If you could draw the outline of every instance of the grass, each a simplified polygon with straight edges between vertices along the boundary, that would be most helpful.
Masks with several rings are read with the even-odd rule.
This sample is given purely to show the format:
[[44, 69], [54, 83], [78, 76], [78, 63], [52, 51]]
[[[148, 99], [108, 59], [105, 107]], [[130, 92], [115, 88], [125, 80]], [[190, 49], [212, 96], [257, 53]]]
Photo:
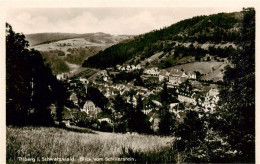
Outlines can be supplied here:
[[96, 132], [96, 134], [90, 133], [79, 133], [53, 127], [48, 128], [46, 127], [25, 127], [21, 128], [13, 127], [7, 127], [7, 163], [17, 163], [17, 157], [60, 157], [64, 158], [73, 157], [78, 160], [80, 157], [95, 158], [111, 158], [128, 157], [132, 155], [139, 159], [146, 159], [155, 154], [162, 153], [161, 151], [170, 146], [169, 142], [173, 141], [171, 137], [164, 137], [148, 135], [141, 135], [121, 134], [100, 132]]

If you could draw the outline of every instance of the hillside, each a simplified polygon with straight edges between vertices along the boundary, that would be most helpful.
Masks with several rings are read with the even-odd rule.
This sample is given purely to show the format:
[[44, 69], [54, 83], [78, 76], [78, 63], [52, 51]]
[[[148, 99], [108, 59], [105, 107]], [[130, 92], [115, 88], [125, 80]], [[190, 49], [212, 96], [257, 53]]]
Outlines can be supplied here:
[[174, 66], [167, 69], [169, 71], [174, 70], [172, 69], [177, 69], [181, 70], [182, 69], [188, 72], [199, 71], [202, 75], [200, 79], [203, 80], [212, 80], [215, 82], [216, 82], [223, 79], [223, 71], [225, 66], [227, 66], [227, 64], [228, 63], [224, 62], [208, 61], [210, 62], [205, 61], [207, 62], [194, 62], [181, 65]]
[[119, 41], [123, 39], [121, 38], [126, 39], [124, 38], [128, 36], [121, 35], [123, 36], [114, 36], [112, 35], [99, 32], [100, 33], [87, 33], [83, 34], [69, 33], [43, 33], [29, 34], [25, 36], [26, 38], [26, 40], [28, 40], [31, 46], [39, 45], [41, 44], [45, 44], [57, 41], [69, 39], [78, 38], [83, 38], [90, 42], [99, 42], [99, 43], [103, 41], [107, 43], [114, 43]]
[[79, 35], [80, 34], [64, 33], [39, 33], [35, 34], [29, 34], [25, 36], [26, 38], [29, 42], [31, 46], [37, 45], [39, 44], [48, 43], [54, 41], [62, 40], [72, 38], [78, 37]]
[[[197, 16], [190, 19], [183, 20], [168, 27], [137, 36], [132, 40], [114, 45], [100, 52], [96, 55], [87, 59], [82, 66], [87, 67], [101, 68], [102, 69], [125, 63], [134, 64], [139, 64], [139, 63], [148, 65], [157, 66], [161, 68], [165, 68], [181, 64], [185, 64], [186, 62], [199, 61], [208, 53], [218, 60], [228, 57], [236, 49], [240, 39], [240, 29], [242, 17], [242, 12], [237, 12], [235, 13], [221, 13], [208, 16]], [[146, 60], [155, 54], [161, 52], [161, 53], [157, 61], [142, 63], [142, 61]], [[182, 59], [188, 57], [195, 57], [191, 61]]]
[[77, 72], [84, 60], [91, 56], [96, 54], [100, 51], [108, 47], [124, 40], [132, 39], [132, 36], [122, 35], [117, 36], [103, 33], [97, 33], [78, 34], [62, 33], [46, 33], [34, 34], [26, 35], [26, 38], [29, 42], [31, 46], [29, 47], [40, 51], [42, 55], [45, 60], [45, 64], [50, 66], [54, 74], [58, 74], [66, 72], [71, 73]]

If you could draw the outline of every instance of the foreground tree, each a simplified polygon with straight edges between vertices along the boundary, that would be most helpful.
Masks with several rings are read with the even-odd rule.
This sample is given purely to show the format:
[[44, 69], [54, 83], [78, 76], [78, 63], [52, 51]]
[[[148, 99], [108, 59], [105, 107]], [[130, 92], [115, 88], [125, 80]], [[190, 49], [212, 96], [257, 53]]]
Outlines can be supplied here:
[[168, 135], [172, 134], [174, 128], [174, 124], [175, 124], [173, 116], [170, 112], [169, 110], [170, 108], [169, 104], [170, 102], [170, 98], [169, 93], [168, 91], [166, 82], [164, 82], [163, 89], [161, 93], [161, 97], [162, 107], [160, 108], [159, 115], [160, 119], [159, 126], [159, 133], [162, 135]]
[[48, 108], [49, 105], [58, 101], [64, 101], [61, 99], [57, 99], [58, 92], [61, 90], [56, 87], [62, 87], [62, 85], [58, 83], [57, 79], [52, 74], [51, 70], [44, 65], [42, 56], [38, 51], [29, 49], [29, 43], [25, 40], [25, 36], [23, 34], [15, 33], [10, 25], [6, 23], [6, 88], [6, 95], [7, 121], [7, 125], [11, 124], [14, 125], [37, 124], [38, 125], [49, 125], [53, 123], [53, 120], [51, 116], [51, 112]]
[[216, 127], [220, 132], [225, 140], [230, 144], [230, 151], [234, 151], [234, 158], [239, 162], [255, 162], [255, 10], [252, 8], [248, 8], [243, 10], [243, 16], [240, 48], [234, 53], [230, 57], [231, 66], [226, 67], [224, 78], [224, 86], [220, 93], [220, 106], [217, 115], [218, 119], [215, 120]]

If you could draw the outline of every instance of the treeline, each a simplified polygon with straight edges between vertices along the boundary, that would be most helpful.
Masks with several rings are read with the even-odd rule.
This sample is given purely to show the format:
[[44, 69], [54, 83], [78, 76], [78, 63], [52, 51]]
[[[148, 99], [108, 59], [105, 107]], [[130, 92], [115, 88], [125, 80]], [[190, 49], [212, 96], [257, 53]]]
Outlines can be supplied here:
[[54, 74], [59, 74], [65, 72], [69, 72], [69, 68], [68, 66], [60, 56], [64, 56], [65, 55], [63, 51], [57, 51], [53, 52], [49, 51], [51, 52], [43, 51], [45, 52], [41, 52], [41, 54], [44, 60], [45, 65], [49, 66]]
[[66, 62], [73, 64], [81, 65], [83, 63], [87, 56], [90, 56], [98, 52], [97, 48], [91, 48], [70, 48], [67, 50], [68, 52], [67, 56], [64, 51], [58, 50], [44, 51], [40, 51], [44, 60], [45, 65], [51, 68], [52, 72], [57, 75], [58, 74], [71, 71], [70, 70], [70, 69]]
[[167, 48], [167, 44], [163, 44], [168, 40], [172, 40], [182, 42], [192, 42], [197, 41], [200, 43], [210, 42], [213, 43], [219, 43], [222, 41], [226, 42], [230, 41], [235, 42], [239, 42], [240, 32], [240, 27], [241, 21], [238, 15], [242, 13], [233, 13], [229, 14], [223, 13], [207, 16], [199, 16], [184, 20], [172, 25], [169, 27], [158, 30], [153, 31], [136, 37], [132, 40], [124, 43], [119, 43], [111, 47], [99, 52], [96, 56], [91, 57], [81, 65], [85, 67], [105, 68], [113, 66], [117, 64], [121, 64], [139, 55], [141, 60], [148, 57], [152, 55], [156, 52], [171, 48], [172, 47]]
[[58, 81], [55, 76], [53, 76], [52, 72], [49, 67], [45, 67], [41, 54], [37, 51], [33, 49], [32, 50], [28, 49], [29, 45], [28, 41], [25, 40], [25, 36], [22, 34], [14, 32], [9, 24], [6, 24], [6, 121], [7, 125], [14, 125], [19, 126], [28, 125], [52, 125], [54, 122], [51, 109], [49, 107], [52, 103], [56, 104], [57, 110], [57, 118], [60, 122], [62, 118], [62, 113], [64, 101], [64, 95], [65, 91], [62, 83]]

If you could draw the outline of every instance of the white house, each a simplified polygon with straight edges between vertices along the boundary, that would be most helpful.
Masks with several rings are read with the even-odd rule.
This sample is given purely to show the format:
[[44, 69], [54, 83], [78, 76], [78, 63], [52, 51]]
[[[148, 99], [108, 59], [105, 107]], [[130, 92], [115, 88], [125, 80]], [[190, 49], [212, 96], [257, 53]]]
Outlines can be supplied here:
[[188, 72], [188, 78], [191, 79], [196, 79], [196, 73], [192, 72]]
[[95, 105], [91, 100], [87, 100], [82, 109], [80, 110], [86, 112], [90, 117], [94, 117], [92, 116], [96, 117], [99, 112], [100, 114], [101, 110], [100, 108], [95, 106]]
[[80, 79], [78, 80], [80, 80], [82, 84], [88, 84], [88, 80], [85, 78], [80, 77]]
[[136, 67], [136, 69], [141, 69], [141, 65], [139, 63]]
[[148, 69], [144, 70], [144, 74], [146, 74], [154, 76], [158, 76], [160, 72], [157, 67], [155, 67]]
[[169, 80], [169, 77], [170, 73], [168, 71], [164, 70], [162, 70], [159, 75], [159, 80], [160, 82], [164, 80]]
[[100, 123], [104, 121], [106, 121], [108, 123], [112, 123], [112, 120], [109, 118], [100, 118], [102, 119], [98, 119], [99, 124]]
[[151, 109], [143, 109], [142, 112], [147, 115], [148, 114], [153, 110]]
[[67, 77], [68, 79], [68, 73], [63, 73], [56, 75], [56, 78], [59, 80], [66, 80]]
[[190, 97], [185, 95], [181, 95], [179, 94], [178, 96], [178, 100], [181, 102], [185, 102], [190, 103], [196, 105], [197, 104], [196, 100], [191, 97], [193, 96]]
[[78, 105], [78, 99], [75, 93], [72, 93], [70, 96], [69, 100], [73, 102], [75, 104], [73, 105]]

